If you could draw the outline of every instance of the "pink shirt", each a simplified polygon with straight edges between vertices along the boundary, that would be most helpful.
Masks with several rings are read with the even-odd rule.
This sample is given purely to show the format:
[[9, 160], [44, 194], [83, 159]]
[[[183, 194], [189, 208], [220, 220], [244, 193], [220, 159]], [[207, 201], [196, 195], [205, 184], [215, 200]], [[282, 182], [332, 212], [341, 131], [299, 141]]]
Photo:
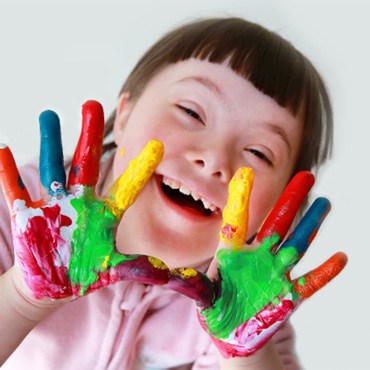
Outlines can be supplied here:
[[[194, 302], [187, 298], [164, 287], [143, 285], [135, 282], [123, 281], [72, 302], [50, 316], [38, 325], [26, 338], [1, 369], [29, 369], [48, 370], [61, 369], [74, 370], [78, 369], [141, 370], [203, 370], [219, 369], [215, 348], [207, 335], [201, 328], [197, 320]], [[0, 194], [0, 275], [13, 265], [13, 255], [8, 211], [2, 194]], [[273, 338], [277, 349], [287, 370], [299, 370], [300, 366], [294, 351], [294, 334], [290, 323], [283, 326]], [[33, 199], [40, 198], [37, 164], [33, 162], [21, 170], [23, 180]], [[106, 162], [101, 171], [101, 177], [105, 176], [110, 164]]]

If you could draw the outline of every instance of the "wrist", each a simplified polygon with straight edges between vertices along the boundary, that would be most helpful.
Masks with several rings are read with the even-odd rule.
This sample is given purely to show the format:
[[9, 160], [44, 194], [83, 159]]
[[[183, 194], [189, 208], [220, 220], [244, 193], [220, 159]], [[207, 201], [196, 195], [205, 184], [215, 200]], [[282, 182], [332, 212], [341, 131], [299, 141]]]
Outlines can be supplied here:
[[226, 370], [239, 370], [243, 369], [254, 370], [275, 370], [284, 369], [283, 365], [272, 340], [270, 340], [260, 349], [253, 354], [247, 357], [231, 357], [227, 359], [219, 355], [219, 361], [221, 369]]
[[35, 325], [39, 322], [64, 305], [66, 302], [71, 300], [71, 298], [54, 300], [46, 297], [41, 299], [36, 299], [24, 280], [23, 274], [21, 270], [15, 266], [14, 266], [6, 272], [2, 277], [7, 281], [4, 289], [8, 290], [8, 295], [10, 309], [14, 311], [14, 314], [18, 315], [22, 319], [34, 324]]

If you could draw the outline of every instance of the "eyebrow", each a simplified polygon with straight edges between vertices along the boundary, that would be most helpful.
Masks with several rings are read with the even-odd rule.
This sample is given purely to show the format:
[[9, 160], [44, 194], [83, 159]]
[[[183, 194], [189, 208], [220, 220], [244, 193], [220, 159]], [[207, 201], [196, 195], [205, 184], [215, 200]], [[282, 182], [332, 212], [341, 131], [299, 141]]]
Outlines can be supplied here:
[[220, 96], [221, 97], [224, 95], [218, 85], [214, 83], [211, 79], [201, 76], [190, 76], [192, 77], [187, 77], [182, 79], [177, 82], [180, 83], [194, 83], [194, 82], [202, 85], [207, 88], [207, 89]]

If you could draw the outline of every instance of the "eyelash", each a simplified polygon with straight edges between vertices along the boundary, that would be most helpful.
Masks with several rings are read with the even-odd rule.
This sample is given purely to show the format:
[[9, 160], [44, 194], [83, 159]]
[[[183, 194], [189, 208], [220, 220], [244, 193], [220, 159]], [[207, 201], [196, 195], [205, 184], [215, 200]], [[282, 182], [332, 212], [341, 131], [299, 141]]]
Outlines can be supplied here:
[[255, 149], [248, 149], [248, 151], [254, 155], [259, 159], [267, 163], [268, 166], [272, 166], [273, 165], [270, 159], [263, 153]]
[[184, 111], [187, 115], [194, 119], [200, 121], [203, 125], [204, 123], [202, 119], [198, 113], [192, 109], [180, 105], [176, 105], [179, 106], [177, 107]]

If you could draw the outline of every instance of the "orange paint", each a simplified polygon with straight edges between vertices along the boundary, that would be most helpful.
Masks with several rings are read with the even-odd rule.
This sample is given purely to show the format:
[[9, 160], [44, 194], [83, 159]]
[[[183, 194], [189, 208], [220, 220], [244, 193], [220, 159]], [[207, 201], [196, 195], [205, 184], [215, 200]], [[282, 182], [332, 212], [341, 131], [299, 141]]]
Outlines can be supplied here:
[[0, 149], [0, 182], [2, 186], [3, 192], [7, 201], [9, 209], [13, 209], [13, 204], [16, 199], [20, 199], [25, 201], [26, 205], [31, 205], [31, 200], [27, 190], [23, 183], [19, 173], [13, 156], [10, 150], [7, 146], [2, 146]]
[[307, 274], [303, 278], [303, 284], [302, 282], [302, 278], [294, 280], [293, 282], [295, 290], [302, 298], [302, 299], [306, 299], [312, 295], [324, 286], [340, 273], [345, 266], [347, 262], [347, 257], [344, 253], [340, 252], [334, 255], [330, 258], [324, 263], [320, 266]]

